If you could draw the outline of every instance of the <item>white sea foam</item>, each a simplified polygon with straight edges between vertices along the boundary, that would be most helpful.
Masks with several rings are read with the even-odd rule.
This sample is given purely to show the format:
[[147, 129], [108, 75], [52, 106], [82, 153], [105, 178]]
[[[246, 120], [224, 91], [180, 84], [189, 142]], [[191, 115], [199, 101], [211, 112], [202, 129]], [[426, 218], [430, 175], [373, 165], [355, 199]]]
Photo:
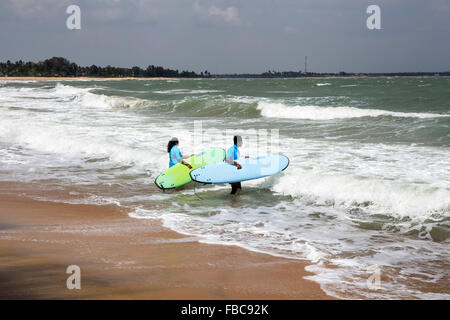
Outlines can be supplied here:
[[153, 91], [154, 93], [163, 94], [198, 94], [215, 93], [226, 92], [222, 90], [215, 90], [199, 89], [195, 90], [185, 89], [172, 89], [170, 90], [157, 90]]
[[374, 109], [363, 109], [352, 107], [333, 107], [311, 106], [289, 106], [279, 102], [259, 101], [257, 109], [261, 111], [261, 115], [265, 117], [274, 118], [299, 119], [310, 120], [324, 120], [345, 119], [365, 117], [372, 117], [387, 116], [409, 118], [420, 118], [424, 119], [431, 118], [435, 118], [450, 117], [450, 115], [426, 113], [412, 113], [396, 112]]
[[132, 108], [150, 106], [152, 105], [152, 102], [148, 100], [144, 100], [135, 98], [114, 96], [108, 96], [101, 94], [96, 94], [88, 92], [77, 96], [76, 98], [78, 102], [84, 106], [88, 107], [101, 108]]
[[296, 197], [300, 197], [304, 200], [326, 205], [342, 206], [348, 208], [357, 205], [370, 206], [369, 210], [370, 214], [390, 214], [401, 218], [406, 216], [411, 218], [416, 217], [423, 221], [435, 213], [450, 209], [450, 190], [446, 188], [438, 188], [428, 185], [374, 178], [361, 178], [347, 174], [335, 174], [312, 170], [292, 168], [289, 175], [285, 175], [271, 188], [276, 192]]
[[100, 88], [96, 87], [80, 88], [58, 83], [51, 92], [52, 95], [69, 99], [79, 103], [82, 106], [96, 108], [131, 108], [151, 105], [152, 101], [129, 97], [113, 96], [109, 96], [102, 94], [93, 93], [92, 91]]
[[0, 84], [21, 84], [34, 83], [38, 82], [35, 80], [2, 80], [1, 79]]
[[106, 157], [116, 162], [148, 164], [150, 157], [150, 152], [142, 149], [137, 149], [126, 144], [122, 144], [119, 140], [114, 138], [108, 133], [109, 129], [97, 128], [98, 129], [68, 125], [49, 126], [44, 123], [28, 123], [26, 127], [22, 126], [20, 121], [13, 120], [6, 121], [1, 121], [0, 139], [36, 150], [64, 155], [66, 157]]
[[52, 93], [57, 96], [74, 96], [79, 94], [88, 92], [96, 88], [94, 87], [85, 88], [75, 87], [59, 83], [55, 84], [57, 85], [48, 93], [52, 94]]

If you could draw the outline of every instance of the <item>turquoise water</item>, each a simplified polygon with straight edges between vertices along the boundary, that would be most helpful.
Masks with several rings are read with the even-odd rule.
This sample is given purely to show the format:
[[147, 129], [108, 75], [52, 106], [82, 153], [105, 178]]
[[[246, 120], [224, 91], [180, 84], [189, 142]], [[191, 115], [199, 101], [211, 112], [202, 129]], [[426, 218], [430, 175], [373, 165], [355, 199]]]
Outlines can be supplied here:
[[[250, 250], [310, 261], [311, 278], [330, 294], [339, 297], [446, 299], [450, 297], [449, 262], [450, 215], [450, 78], [362, 78], [358, 79], [270, 79], [122, 81], [0, 82], [0, 181], [24, 181], [47, 191], [64, 191], [71, 196], [66, 199], [51, 199], [55, 193], [47, 192], [50, 200], [93, 204], [113, 203], [130, 208], [130, 218], [160, 219], [168, 228], [197, 237], [202, 242], [239, 245]], [[241, 134], [245, 140], [240, 154], [254, 156], [267, 153], [282, 153], [290, 158], [290, 166], [281, 175], [243, 183], [243, 192], [237, 197], [229, 197], [229, 185], [205, 186], [191, 184], [176, 192], [161, 193], [152, 182], [168, 165], [166, 143], [173, 136], [179, 137], [181, 151], [189, 155], [210, 147], [229, 148], [234, 134]], [[373, 268], [378, 268], [382, 280], [377, 290], [366, 285]]]

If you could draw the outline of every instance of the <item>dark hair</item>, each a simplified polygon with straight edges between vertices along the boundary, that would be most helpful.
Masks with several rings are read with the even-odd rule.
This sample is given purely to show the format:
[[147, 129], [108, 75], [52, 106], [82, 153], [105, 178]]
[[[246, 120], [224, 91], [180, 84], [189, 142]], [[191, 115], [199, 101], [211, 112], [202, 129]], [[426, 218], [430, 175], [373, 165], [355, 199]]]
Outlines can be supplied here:
[[178, 141], [172, 141], [172, 140], [168, 142], [167, 148], [167, 152], [170, 153], [170, 152], [173, 147], [173, 146], [178, 144]]
[[237, 135], [233, 137], [234, 144], [237, 145], [238, 137], [242, 142], [242, 137]]

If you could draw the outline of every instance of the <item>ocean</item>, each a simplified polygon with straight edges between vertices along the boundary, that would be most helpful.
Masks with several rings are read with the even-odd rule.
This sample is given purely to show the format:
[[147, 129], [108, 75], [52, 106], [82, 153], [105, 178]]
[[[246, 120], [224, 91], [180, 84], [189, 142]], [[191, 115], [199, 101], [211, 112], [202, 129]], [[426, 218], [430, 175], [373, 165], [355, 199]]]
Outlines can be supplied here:
[[[318, 282], [327, 293], [338, 298], [401, 299], [450, 299], [450, 78], [318, 78], [314, 79], [222, 79], [91, 81], [0, 81], [0, 181], [22, 182], [41, 190], [41, 199], [71, 203], [114, 204], [128, 208], [130, 219], [158, 219], [166, 227], [207, 243], [233, 245], [272, 255], [308, 261], [309, 279]], [[290, 158], [290, 166], [280, 175], [242, 183], [243, 191], [232, 198], [229, 185], [202, 185], [192, 183], [176, 191], [161, 192], [154, 184], [155, 178], [168, 167], [167, 141], [174, 136], [179, 137], [182, 154], [196, 153], [211, 147], [229, 148], [234, 134], [243, 135], [242, 155], [256, 156], [266, 153], [281, 153]]]

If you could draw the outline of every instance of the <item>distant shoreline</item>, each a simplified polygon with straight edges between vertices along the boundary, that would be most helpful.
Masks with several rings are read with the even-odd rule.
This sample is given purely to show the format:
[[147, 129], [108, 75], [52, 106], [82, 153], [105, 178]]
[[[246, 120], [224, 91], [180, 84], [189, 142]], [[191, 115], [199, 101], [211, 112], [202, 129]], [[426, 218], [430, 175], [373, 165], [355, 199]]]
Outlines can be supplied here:
[[81, 80], [86, 81], [84, 80], [91, 81], [102, 81], [135, 80], [172, 80], [189, 79], [193, 78], [187, 78], [153, 77], [146, 78], [136, 77], [39, 77], [33, 76], [31, 77], [0, 77], [0, 81], [74, 81]]
[[0, 81], [113, 81], [136, 80], [144, 81], [157, 80], [196, 80], [219, 79], [283, 79], [307, 79], [351, 79], [374, 78], [448, 78], [448, 76], [434, 76], [430, 75], [416, 76], [397, 76], [382, 75], [378, 76], [324, 76], [302, 77], [287, 77], [283, 78], [269, 77], [207, 77], [200, 78], [168, 77], [34, 77], [0, 77]]
[[0, 62], [0, 79], [14, 81], [19, 81], [23, 80], [30, 81], [57, 81], [84, 80], [95, 81], [138, 80], [205, 79], [311, 79], [317, 78], [321, 79], [334, 78], [381, 78], [385, 77], [406, 78], [450, 77], [450, 71], [438, 72], [396, 72], [380, 73], [348, 72], [343, 71], [334, 73], [326, 72], [321, 73], [296, 71], [279, 71], [271, 70], [261, 73], [221, 73], [212, 74], [206, 70], [199, 73], [183, 70], [183, 71], [168, 69], [160, 66], [150, 65], [144, 69], [137, 66], [130, 68], [114, 67], [109, 65], [105, 67], [93, 65], [89, 66], [79, 66], [65, 58], [61, 57], [54, 57], [36, 63], [31, 61], [27, 62], [20, 60], [13, 63], [8, 60], [6, 63]]

